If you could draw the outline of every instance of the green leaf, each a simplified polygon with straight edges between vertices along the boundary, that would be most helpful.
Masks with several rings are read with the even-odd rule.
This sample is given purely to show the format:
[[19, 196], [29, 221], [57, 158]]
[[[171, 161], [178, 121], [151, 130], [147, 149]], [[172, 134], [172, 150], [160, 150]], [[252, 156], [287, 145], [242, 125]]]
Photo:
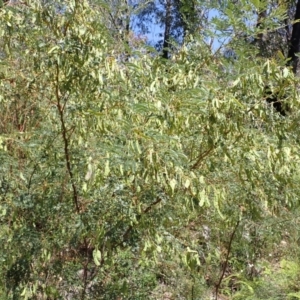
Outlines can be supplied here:
[[110, 172], [109, 162], [108, 158], [105, 163], [105, 168], [104, 175], [107, 176], [108, 176]]
[[93, 252], [93, 257], [94, 261], [97, 266], [100, 266], [101, 258], [101, 253], [98, 249], [94, 249]]
[[170, 180], [169, 184], [171, 188], [173, 194], [174, 192], [176, 184], [177, 186], [177, 182], [174, 178]]

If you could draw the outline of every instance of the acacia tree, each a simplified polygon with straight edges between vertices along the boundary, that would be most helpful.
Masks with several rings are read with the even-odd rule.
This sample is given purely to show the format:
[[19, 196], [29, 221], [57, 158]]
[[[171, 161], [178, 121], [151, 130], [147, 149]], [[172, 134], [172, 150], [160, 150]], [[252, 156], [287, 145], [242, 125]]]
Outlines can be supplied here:
[[[45, 5], [38, 1], [30, 1], [24, 5], [3, 8], [0, 12], [1, 19], [0, 32], [3, 51], [1, 55], [0, 140], [1, 169], [0, 236], [2, 247], [0, 253], [0, 272], [1, 297], [10, 299], [54, 299], [71, 297], [75, 299], [135, 299], [156, 298], [167, 292], [176, 298], [185, 297], [189, 293], [193, 298], [233, 292], [231, 279], [236, 275], [243, 276], [234, 288], [245, 297], [251, 295], [251, 288], [243, 289], [246, 281], [250, 287], [256, 283], [251, 281], [244, 267], [248, 264], [259, 265], [261, 256], [266, 260], [285, 228], [271, 229], [269, 218], [275, 222], [283, 215], [292, 218], [292, 210], [298, 211], [299, 145], [298, 106], [297, 95], [293, 88], [296, 81], [289, 69], [281, 71], [276, 62], [256, 58], [246, 45], [236, 44], [235, 51], [246, 54], [230, 64], [223, 55], [211, 52], [202, 38], [195, 38], [166, 60], [152, 53], [136, 52], [125, 60], [120, 57], [120, 41], [116, 39], [106, 18], [108, 6], [80, 1], [65, 2], [62, 12], [58, 2]], [[280, 117], [263, 101], [264, 73], [272, 80], [284, 82], [290, 94], [289, 105], [295, 108], [288, 118]], [[289, 292], [297, 290], [297, 283]], [[265, 239], [270, 242], [266, 245], [262, 244]]]

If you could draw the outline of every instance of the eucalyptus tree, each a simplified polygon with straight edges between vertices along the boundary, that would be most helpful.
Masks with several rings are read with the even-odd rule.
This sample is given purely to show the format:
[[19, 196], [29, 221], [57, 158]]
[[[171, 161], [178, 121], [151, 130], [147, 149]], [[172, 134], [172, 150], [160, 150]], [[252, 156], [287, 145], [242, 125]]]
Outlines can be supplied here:
[[206, 2], [175, 0], [170, 0], [164, 1], [159, 0], [155, 1], [150, 1], [144, 5], [143, 9], [140, 9], [136, 16], [137, 20], [136, 24], [137, 28], [135, 29], [144, 33], [149, 33], [149, 24], [156, 24], [157, 30], [159, 32], [159, 38], [155, 39], [156, 48], [162, 52], [162, 56], [164, 59], [168, 59], [172, 53], [172, 49], [176, 48], [176, 44], [182, 45], [184, 42], [189, 40], [189, 36], [200, 33], [207, 23], [208, 19], [208, 10], [209, 6]]

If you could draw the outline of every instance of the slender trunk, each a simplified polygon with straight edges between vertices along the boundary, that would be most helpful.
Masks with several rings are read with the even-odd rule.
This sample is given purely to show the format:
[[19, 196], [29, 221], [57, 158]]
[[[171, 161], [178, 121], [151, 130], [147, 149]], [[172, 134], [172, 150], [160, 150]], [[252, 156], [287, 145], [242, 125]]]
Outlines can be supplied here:
[[[296, 76], [299, 76], [300, 71], [299, 58], [300, 57], [296, 56], [300, 51], [300, 22], [298, 22], [293, 24], [293, 28], [292, 35], [289, 47], [288, 58], [290, 58], [289, 65], [293, 66], [293, 71]], [[300, 19], [300, 0], [298, 0], [297, 3], [295, 16], [294, 20], [296, 21]]]
[[128, 1], [126, 1], [125, 18], [125, 31], [124, 29], [123, 39], [125, 43], [125, 61], [128, 61], [129, 59], [130, 54], [129, 51], [130, 47], [129, 43], [130, 27], [130, 18], [129, 5]]
[[289, 24], [289, 19], [288, 17], [284, 20], [285, 26], [285, 34], [286, 32], [285, 37], [287, 42], [289, 42], [291, 38], [291, 32]]
[[171, 27], [172, 17], [171, 13], [172, 5], [172, 0], [166, 0], [166, 9], [165, 26], [164, 37], [163, 46], [163, 50], [162, 57], [168, 60], [169, 56], [171, 32]]

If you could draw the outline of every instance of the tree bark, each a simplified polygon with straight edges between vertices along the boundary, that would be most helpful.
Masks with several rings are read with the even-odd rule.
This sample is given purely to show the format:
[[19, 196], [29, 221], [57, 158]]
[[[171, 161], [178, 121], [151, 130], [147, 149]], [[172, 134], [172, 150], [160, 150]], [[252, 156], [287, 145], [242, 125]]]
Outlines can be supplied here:
[[[291, 39], [289, 48], [288, 57], [290, 60], [288, 64], [292, 66], [294, 74], [299, 77], [300, 73], [300, 70], [299, 57], [295, 55], [300, 52], [300, 22], [298, 22], [293, 24], [292, 38]], [[300, 19], [300, 0], [298, 0], [297, 3], [296, 11], [294, 21], [295, 19], [295, 21]]]
[[165, 23], [164, 37], [163, 44], [163, 48], [162, 57], [166, 59], [170, 58], [169, 57], [170, 40], [171, 36], [171, 27], [172, 17], [171, 13], [172, 7], [172, 0], [166, 0], [166, 5], [165, 10], [166, 8]]
[[127, 61], [129, 60], [130, 52], [129, 54], [130, 45], [129, 41], [130, 29], [130, 17], [129, 4], [127, 0], [126, 1], [126, 8], [124, 12], [125, 14], [125, 26], [123, 35], [123, 39], [125, 43], [125, 61]]

